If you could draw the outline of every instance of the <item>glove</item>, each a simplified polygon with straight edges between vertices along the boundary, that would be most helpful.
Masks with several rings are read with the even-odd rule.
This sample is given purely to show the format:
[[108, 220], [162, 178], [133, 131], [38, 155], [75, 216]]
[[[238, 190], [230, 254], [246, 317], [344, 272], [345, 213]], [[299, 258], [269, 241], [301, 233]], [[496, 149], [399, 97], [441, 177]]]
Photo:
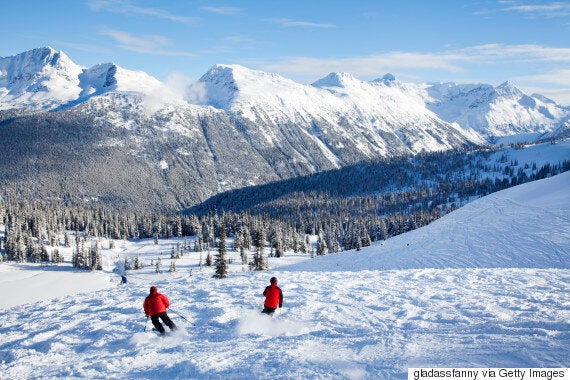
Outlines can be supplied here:
[[149, 318], [151, 316], [147, 314], [146, 317]]

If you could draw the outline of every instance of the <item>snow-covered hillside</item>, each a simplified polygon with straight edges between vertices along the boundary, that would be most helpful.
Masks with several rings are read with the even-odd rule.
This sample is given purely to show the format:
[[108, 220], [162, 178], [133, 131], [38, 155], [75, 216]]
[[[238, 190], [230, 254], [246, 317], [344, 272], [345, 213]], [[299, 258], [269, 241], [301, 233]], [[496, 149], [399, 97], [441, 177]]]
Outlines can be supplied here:
[[[156, 274], [151, 267], [128, 273], [129, 284], [118, 286], [119, 276], [111, 270], [126, 257], [140, 256], [146, 263], [168, 253], [174, 241], [163, 241], [156, 247], [152, 241], [118, 241], [114, 249], [104, 249], [105, 269], [104, 273], [85, 273], [68, 270], [64, 266], [42, 270], [34, 265], [0, 264], [3, 294], [0, 307], [6, 310], [0, 329], [0, 377], [13, 379], [57, 377], [78, 378], [348, 378], [407, 378], [407, 368], [423, 366], [464, 367], [569, 367], [570, 342], [570, 172], [554, 177], [508, 189], [476, 201], [423, 228], [361, 250], [329, 255], [315, 259], [291, 254], [283, 258], [271, 258], [271, 272], [244, 272], [235, 255], [228, 279], [213, 280], [211, 267], [199, 271], [197, 252], [176, 261], [177, 272]], [[146, 331], [142, 303], [150, 285], [155, 285], [172, 300], [170, 315], [181, 330], [163, 338]], [[260, 314], [262, 291], [271, 276], [277, 276], [285, 296], [284, 309], [272, 318]], [[60, 275], [65, 275], [57, 285], [62, 297], [54, 298], [52, 283]], [[163, 256], [165, 268], [169, 259]]]
[[299, 133], [311, 135], [316, 132], [336, 136], [331, 147], [323, 137], [317, 142], [321, 149], [334, 151], [334, 143], [341, 144], [356, 131], [358, 136], [352, 136], [366, 155], [385, 154], [391, 142], [384, 134], [394, 133], [412, 151], [445, 149], [455, 145], [453, 140], [458, 139], [478, 143], [487, 138], [524, 134], [534, 137], [559, 127], [570, 114], [570, 110], [539, 94], [527, 95], [511, 83], [506, 82], [496, 87], [485, 84], [458, 84], [450, 83], [424, 84], [402, 83], [391, 74], [370, 82], [358, 80], [348, 73], [332, 73], [310, 85], [303, 85], [275, 74], [253, 70], [237, 65], [215, 65], [188, 91], [175, 91], [142, 71], [130, 71], [111, 63], [99, 64], [86, 69], [73, 62], [63, 53], [46, 46], [10, 57], [0, 58], [0, 109], [51, 110], [61, 105], [72, 106], [96, 96], [111, 92], [134, 92], [160, 103], [160, 107], [153, 107], [153, 112], [172, 102], [181, 108], [189, 103], [216, 107], [260, 126], [270, 144], [275, 137], [270, 125], [299, 125], [304, 127]]
[[528, 95], [524, 93], [513, 84], [508, 81], [496, 87], [484, 84], [467, 84], [443, 83], [423, 85], [427, 93], [426, 106], [444, 120], [451, 123], [456, 121], [464, 130], [473, 130], [487, 137], [494, 138], [524, 134], [526, 141], [532, 141], [541, 134], [552, 130], [560, 126], [565, 118], [570, 114], [570, 110], [557, 104], [551, 100], [538, 94]]
[[148, 95], [165, 87], [163, 83], [141, 71], [130, 71], [111, 63], [95, 65], [91, 68], [85, 68], [76, 64], [65, 54], [50, 47], [45, 47], [31, 50], [12, 57], [0, 57], [0, 110], [14, 108], [30, 110], [50, 110], [66, 104], [72, 105], [88, 99], [93, 96], [113, 91], [127, 92], [132, 91]]

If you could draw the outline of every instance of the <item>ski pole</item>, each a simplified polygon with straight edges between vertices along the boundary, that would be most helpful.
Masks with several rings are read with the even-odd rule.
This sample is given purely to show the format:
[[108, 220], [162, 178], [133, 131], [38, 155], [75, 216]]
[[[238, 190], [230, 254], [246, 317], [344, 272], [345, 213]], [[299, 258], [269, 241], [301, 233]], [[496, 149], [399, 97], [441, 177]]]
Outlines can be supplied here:
[[169, 310], [176, 314], [183, 319], [188, 322], [192, 324], [193, 325], [194, 325], [193, 323], [189, 321], [189, 320], [182, 315], [176, 311], [170, 308], [169, 309]]
[[149, 317], [147, 315], [144, 329], [144, 332], [146, 332], [147, 328], [148, 321]]

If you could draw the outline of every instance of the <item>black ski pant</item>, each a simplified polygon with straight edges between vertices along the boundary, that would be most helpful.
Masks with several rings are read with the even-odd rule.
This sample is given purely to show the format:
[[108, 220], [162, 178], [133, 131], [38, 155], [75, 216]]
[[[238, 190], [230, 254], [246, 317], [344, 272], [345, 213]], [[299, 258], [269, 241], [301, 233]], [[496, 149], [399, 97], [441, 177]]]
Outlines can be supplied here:
[[263, 308], [262, 313], [268, 314], [271, 315], [275, 312], [276, 308], [272, 308], [265, 306], [264, 305], [264, 310]]
[[159, 320], [159, 317], [170, 329], [171, 330], [175, 330], [177, 326], [173, 323], [165, 311], [151, 316], [151, 319], [152, 323], [156, 329], [157, 330], [162, 334], [164, 334], [165, 330], [163, 326]]

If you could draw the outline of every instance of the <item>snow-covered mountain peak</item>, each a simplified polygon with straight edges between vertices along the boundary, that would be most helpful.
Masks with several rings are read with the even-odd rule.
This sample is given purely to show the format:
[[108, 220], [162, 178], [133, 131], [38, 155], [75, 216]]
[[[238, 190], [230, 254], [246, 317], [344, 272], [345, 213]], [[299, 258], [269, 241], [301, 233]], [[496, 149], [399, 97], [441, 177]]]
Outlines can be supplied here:
[[313, 83], [312, 86], [321, 88], [334, 87], [346, 87], [361, 83], [361, 81], [357, 79], [349, 73], [343, 72], [332, 72], [325, 77], [318, 80]]
[[496, 87], [486, 84], [465, 84], [443, 83], [426, 85], [426, 106], [444, 120], [450, 122], [457, 122], [463, 129], [476, 131], [491, 138], [525, 134], [529, 139], [556, 128], [569, 114], [567, 109], [542, 96], [528, 95], [510, 82], [507, 81]]
[[388, 86], [390, 86], [397, 82], [396, 78], [393, 74], [389, 73], [386, 73], [383, 77], [373, 80], [372, 83], [382, 83]]
[[64, 52], [59, 52], [49, 47], [30, 50], [15, 56], [0, 58], [0, 109], [24, 107], [35, 109], [50, 108], [77, 98], [80, 91], [78, 85], [79, 81], [78, 77], [84, 68], [74, 63]]
[[508, 97], [520, 97], [524, 95], [525, 95], [521, 90], [509, 81], [506, 81], [500, 85], [496, 87], [496, 91], [499, 96]]
[[259, 102], [263, 103], [263, 99], [272, 98], [283, 95], [283, 90], [288, 94], [290, 89], [296, 88], [302, 85], [281, 76], [277, 74], [254, 70], [238, 65], [232, 65], [216, 64], [205, 75], [200, 78], [199, 83], [204, 86], [206, 94], [206, 104], [222, 109], [230, 109], [236, 102], [243, 103]]
[[113, 91], [130, 92], [137, 92], [148, 96], [163, 86], [162, 82], [149, 75], [142, 71], [134, 71], [124, 69], [112, 63], [105, 63], [96, 65], [83, 71], [79, 76], [82, 91], [80, 96], [82, 97], [101, 94], [107, 92]]
[[66, 55], [62, 51], [57, 51], [49, 47], [38, 48], [10, 57], [0, 58], [0, 65], [4, 75], [12, 74], [12, 77], [37, 75], [48, 70], [54, 70], [69, 71], [76, 70], [78, 66]]
[[147, 95], [152, 94], [159, 88], [163, 86], [161, 82], [141, 71], [134, 71], [126, 70], [112, 63], [99, 64], [87, 69], [74, 63], [67, 55], [50, 47], [34, 49], [11, 57], [0, 58], [0, 109], [18, 108], [39, 109], [52, 109], [86, 100], [90, 97], [112, 91], [137, 92]]

